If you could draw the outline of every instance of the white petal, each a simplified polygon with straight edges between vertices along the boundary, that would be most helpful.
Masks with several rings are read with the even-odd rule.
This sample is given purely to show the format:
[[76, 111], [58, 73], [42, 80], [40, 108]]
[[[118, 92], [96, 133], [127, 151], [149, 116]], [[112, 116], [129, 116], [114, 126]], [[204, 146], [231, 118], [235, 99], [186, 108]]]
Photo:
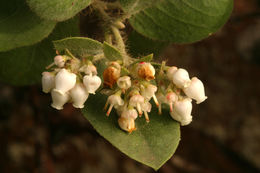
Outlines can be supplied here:
[[129, 102], [129, 106], [130, 105], [134, 107], [138, 106], [136, 105], [138, 104], [142, 104], [144, 101], [144, 97], [138, 94], [135, 95], [134, 95], [130, 98]]
[[84, 106], [84, 104], [87, 99], [89, 95], [89, 94], [86, 90], [85, 86], [83, 84], [79, 83], [75, 85], [70, 91], [70, 95], [72, 99], [73, 105], [76, 108], [83, 108]]
[[53, 101], [51, 105], [52, 107], [57, 109], [59, 110], [63, 109], [63, 105], [67, 102], [68, 102], [70, 98], [68, 93], [61, 94], [60, 92], [55, 89], [54, 88], [51, 92], [52, 100]]
[[157, 87], [154, 85], [150, 84], [145, 88], [143, 88], [145, 89], [141, 91], [141, 95], [147, 99], [148, 100], [150, 100], [153, 96], [154, 95], [155, 95], [156, 90], [157, 92]]
[[101, 83], [101, 79], [97, 76], [85, 75], [83, 79], [83, 82], [88, 92], [88, 93], [95, 94], [95, 91], [100, 87]]
[[149, 112], [151, 111], [152, 105], [148, 102], [144, 102], [142, 105], [141, 103], [141, 107], [142, 111]]
[[55, 78], [54, 74], [53, 74], [49, 72], [43, 72], [42, 75], [42, 91], [46, 93], [49, 93], [55, 86]]
[[180, 88], [184, 88], [188, 86], [190, 82], [189, 74], [188, 73], [185, 69], [179, 68], [173, 75], [173, 82], [176, 86]]
[[75, 86], [76, 82], [76, 75], [73, 73], [68, 72], [67, 70], [63, 68], [63, 69], [60, 70], [57, 74], [55, 78], [55, 87], [56, 91], [61, 92], [59, 93], [64, 94]]
[[206, 100], [208, 98], [205, 96], [205, 92], [203, 83], [198, 78], [194, 77], [191, 80], [191, 82], [189, 86], [183, 89], [184, 93], [189, 97], [197, 101], [196, 103], [198, 104]]
[[168, 79], [172, 81], [173, 79], [173, 74], [177, 71], [177, 67], [173, 66], [171, 67], [167, 70], [167, 74], [166, 74], [168, 78]]
[[135, 122], [133, 118], [129, 118], [121, 117], [118, 119], [118, 123], [121, 129], [126, 131], [131, 132], [131, 131], [135, 130]]
[[119, 88], [123, 89], [127, 89], [131, 87], [131, 80], [129, 76], [122, 76], [124, 77], [120, 77], [117, 81], [117, 84]]
[[172, 112], [170, 112], [171, 117], [177, 121], [178, 121], [183, 125], [187, 125], [191, 122], [192, 118], [191, 115], [192, 108], [192, 104], [191, 102], [192, 100], [188, 98], [178, 101], [174, 102], [174, 107]]
[[138, 115], [137, 111], [134, 109], [130, 109], [126, 108], [128, 109], [124, 109], [121, 115], [121, 117], [127, 118], [131, 118], [136, 119]]
[[115, 107], [120, 106], [122, 106], [124, 103], [123, 99], [119, 96], [121, 95], [113, 94], [115, 95], [111, 95], [108, 97], [108, 101], [110, 105], [111, 104], [115, 106]]
[[56, 65], [61, 68], [62, 67], [64, 67], [65, 62], [65, 58], [63, 56], [59, 55], [58, 55], [54, 57], [54, 61], [55, 65]]

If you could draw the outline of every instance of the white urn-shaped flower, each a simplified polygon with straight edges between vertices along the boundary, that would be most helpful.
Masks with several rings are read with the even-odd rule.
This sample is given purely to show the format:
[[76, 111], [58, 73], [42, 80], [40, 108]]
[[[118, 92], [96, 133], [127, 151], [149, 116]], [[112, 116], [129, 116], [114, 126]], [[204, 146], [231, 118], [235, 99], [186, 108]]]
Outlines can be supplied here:
[[43, 72], [42, 75], [42, 91], [46, 93], [49, 93], [55, 86], [55, 75], [49, 72]]
[[140, 116], [142, 113], [141, 106], [144, 102], [145, 98], [144, 100], [144, 97], [139, 94], [138, 94], [131, 96], [131, 97], [129, 101], [129, 105], [135, 107], [137, 110]]
[[169, 67], [166, 72], [167, 78], [172, 81], [173, 79], [173, 75], [177, 70], [178, 68], [174, 66], [170, 67]]
[[51, 92], [52, 99], [52, 103], [51, 106], [56, 109], [59, 110], [63, 109], [63, 105], [69, 101], [70, 97], [68, 93], [61, 94], [61, 93], [56, 90], [53, 89]]
[[189, 74], [188, 73], [185, 69], [179, 68], [173, 75], [172, 80], [175, 85], [180, 88], [184, 88], [188, 86], [190, 82]]
[[100, 77], [96, 76], [98, 75], [91, 76], [93, 75], [85, 75], [83, 79], [83, 82], [85, 86], [87, 91], [89, 92], [87, 93], [94, 94], [95, 94], [95, 91], [99, 88], [101, 84], [101, 80]]
[[205, 96], [205, 92], [203, 83], [196, 77], [193, 77], [191, 80], [191, 82], [189, 86], [183, 89], [184, 93], [189, 97], [197, 101], [195, 102], [198, 104], [199, 104], [207, 99], [207, 96]]
[[135, 120], [136, 119], [138, 115], [137, 111], [133, 108], [127, 108], [125, 109], [124, 109], [121, 115], [121, 117], [127, 118], [131, 118]]
[[189, 98], [185, 98], [185, 99], [174, 102], [174, 107], [172, 112], [170, 112], [171, 117], [177, 121], [181, 123], [182, 126], [189, 125], [192, 120], [191, 112], [192, 110], [192, 105], [191, 101], [193, 101]]
[[121, 129], [130, 133], [135, 130], [136, 130], [135, 125], [135, 120], [133, 118], [129, 118], [121, 117], [118, 119], [118, 123]]
[[124, 101], [121, 97], [120, 94], [112, 94], [114, 95], [110, 95], [107, 100], [105, 107], [105, 109], [108, 105], [109, 103], [110, 105], [106, 114], [108, 117], [113, 107], [115, 107], [117, 110], [117, 108], [122, 106], [124, 105]]
[[119, 88], [126, 90], [131, 87], [131, 78], [128, 76], [122, 76], [124, 77], [120, 77], [117, 81], [117, 84]]
[[63, 69], [60, 70], [57, 74], [55, 78], [55, 87], [54, 91], [55, 90], [60, 93], [63, 94], [64, 94], [75, 86], [76, 82], [76, 75], [63, 68]]
[[81, 83], [77, 83], [70, 91], [70, 95], [72, 100], [72, 105], [76, 108], [82, 108], [84, 107], [84, 103], [85, 103], [89, 95], [89, 94], [86, 90], [85, 86]]
[[64, 57], [60, 55], [58, 55], [54, 57], [54, 61], [55, 65], [56, 65], [61, 68], [64, 67], [65, 63], [65, 61], [66, 61]]

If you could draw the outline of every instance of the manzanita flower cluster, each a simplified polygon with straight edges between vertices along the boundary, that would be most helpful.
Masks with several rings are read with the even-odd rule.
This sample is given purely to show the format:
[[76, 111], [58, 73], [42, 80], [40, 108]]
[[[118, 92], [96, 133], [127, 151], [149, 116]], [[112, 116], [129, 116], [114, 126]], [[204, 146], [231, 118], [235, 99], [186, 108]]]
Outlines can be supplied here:
[[[162, 107], [168, 108], [170, 116], [175, 120], [179, 122], [182, 126], [187, 125], [192, 121], [192, 99], [198, 104], [206, 100], [203, 82], [196, 77], [190, 78], [188, 72], [184, 69], [173, 66], [171, 67], [165, 66], [164, 62], [160, 65], [157, 64], [156, 68], [149, 62], [132, 61], [127, 67], [120, 61], [108, 61], [107, 66], [103, 72], [103, 86], [100, 92], [108, 96], [104, 108], [108, 117], [114, 109], [118, 115], [118, 123], [121, 129], [130, 132], [136, 130], [135, 119], [143, 117], [148, 122], [150, 121], [149, 117], [152, 107], [152, 101], [158, 108], [158, 114], [162, 114]], [[97, 74], [97, 70], [92, 61], [85, 59], [81, 60], [64, 55], [57, 55], [54, 59], [52, 66], [53, 72], [42, 72], [42, 82], [43, 92], [47, 93], [51, 92], [53, 102], [51, 106], [59, 110], [62, 109], [65, 103], [71, 102], [75, 108], [83, 108], [85, 102], [90, 94], [94, 94], [101, 85], [101, 79]]]

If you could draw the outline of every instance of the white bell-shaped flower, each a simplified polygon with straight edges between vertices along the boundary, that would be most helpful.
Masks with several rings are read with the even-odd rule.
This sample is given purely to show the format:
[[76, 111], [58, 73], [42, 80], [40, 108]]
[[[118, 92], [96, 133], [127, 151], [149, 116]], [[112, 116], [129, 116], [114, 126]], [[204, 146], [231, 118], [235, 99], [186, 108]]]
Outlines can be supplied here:
[[177, 94], [173, 92], [170, 92], [166, 94], [166, 102], [169, 106], [170, 108], [170, 112], [174, 111], [173, 110], [173, 103], [177, 101], [178, 99], [178, 98]]
[[164, 95], [160, 92], [159, 91], [156, 95], [158, 102], [158, 113], [161, 114], [162, 114], [162, 105], [163, 103], [167, 103], [167, 100], [165, 95]]
[[124, 77], [120, 77], [117, 81], [117, 84], [119, 88], [126, 90], [131, 87], [131, 78], [128, 76], [122, 76]]
[[60, 55], [58, 55], [54, 57], [54, 61], [55, 65], [56, 65], [61, 68], [64, 67], [65, 63], [65, 61], [66, 61], [64, 57]]
[[70, 95], [73, 103], [72, 103], [75, 108], [83, 108], [84, 106], [84, 104], [87, 99], [89, 95], [89, 94], [86, 90], [85, 86], [81, 83], [77, 83], [70, 91]]
[[63, 109], [63, 105], [69, 101], [70, 97], [68, 93], [61, 94], [61, 93], [56, 90], [53, 89], [51, 92], [52, 99], [52, 103], [51, 105], [52, 107], [58, 109], [56, 110], [60, 110]]
[[141, 105], [143, 104], [145, 99], [144, 98], [144, 97], [139, 94], [138, 94], [131, 96], [131, 97], [129, 101], [129, 105], [136, 108], [140, 116], [141, 115], [142, 115]]
[[148, 113], [149, 112], [151, 111], [152, 105], [147, 101], [145, 101], [141, 106], [142, 111], [143, 111], [145, 116], [146, 122], [149, 122], [149, 118]]
[[130, 133], [135, 130], [136, 130], [135, 124], [135, 120], [133, 118], [129, 118], [121, 117], [118, 119], [118, 123], [121, 129], [126, 131]]
[[49, 93], [55, 86], [55, 75], [49, 72], [43, 72], [42, 75], [42, 91], [46, 93]]
[[114, 95], [110, 95], [108, 98], [104, 109], [106, 109], [109, 103], [110, 105], [106, 114], [108, 117], [110, 113], [113, 107], [114, 107], [116, 108], [124, 105], [124, 101], [121, 97], [120, 94], [112, 94]]
[[193, 77], [191, 80], [191, 82], [189, 86], [183, 89], [184, 93], [189, 97], [197, 101], [195, 102], [198, 104], [199, 104], [207, 99], [207, 96], [205, 96], [205, 92], [203, 83], [196, 77]]
[[70, 72], [63, 68], [63, 69], [60, 70], [57, 74], [55, 78], [55, 89], [53, 90], [57, 90], [55, 91], [62, 93], [60, 94], [64, 94], [75, 86], [76, 82], [76, 76], [75, 74]]
[[190, 82], [189, 74], [188, 73], [185, 69], [179, 68], [173, 75], [173, 82], [176, 86], [180, 88], [184, 88], [188, 86]]
[[171, 81], [173, 80], [173, 75], [177, 70], [178, 68], [174, 66], [170, 67], [167, 69], [167, 70], [166, 74], [168, 79]]
[[189, 98], [185, 98], [185, 99], [174, 102], [174, 108], [172, 112], [170, 112], [171, 117], [177, 121], [181, 123], [182, 126], [187, 125], [192, 121], [191, 110], [192, 112], [192, 105], [191, 101], [193, 101]]
[[157, 106], [159, 105], [158, 101], [156, 97], [155, 92], [157, 91], [157, 87], [154, 85], [150, 84], [149, 83], [146, 87], [141, 90], [141, 94], [145, 99], [149, 101], [152, 97]]
[[121, 117], [128, 118], [133, 118], [135, 120], [136, 119], [138, 115], [137, 111], [133, 108], [129, 107], [131, 108], [127, 107], [129, 108], [124, 109], [121, 115]]
[[101, 84], [101, 80], [100, 77], [99, 77], [95, 75], [94, 76], [90, 75], [85, 75], [83, 79], [83, 82], [85, 86], [87, 91], [89, 92], [87, 93], [95, 94], [95, 91], [99, 88]]

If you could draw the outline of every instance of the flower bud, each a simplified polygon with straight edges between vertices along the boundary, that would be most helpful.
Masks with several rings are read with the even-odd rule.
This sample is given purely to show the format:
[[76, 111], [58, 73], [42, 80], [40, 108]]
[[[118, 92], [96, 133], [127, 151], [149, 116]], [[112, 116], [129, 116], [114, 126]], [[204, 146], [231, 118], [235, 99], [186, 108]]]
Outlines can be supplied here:
[[89, 95], [89, 94], [86, 90], [85, 86], [81, 83], [77, 83], [70, 91], [70, 95], [73, 103], [73, 106], [76, 108], [83, 108], [84, 106], [84, 104], [87, 99]]
[[58, 55], [54, 57], [54, 61], [55, 65], [56, 65], [61, 68], [64, 67], [65, 63], [65, 58], [63, 57], [64, 56]]
[[117, 81], [117, 84], [119, 88], [126, 90], [131, 87], [131, 80], [129, 76], [122, 76], [124, 77], [120, 77]]
[[167, 70], [166, 74], [169, 80], [172, 81], [173, 79], [173, 74], [177, 71], [177, 67], [173, 66], [171, 68], [170, 66]]
[[183, 89], [184, 93], [189, 97], [197, 101], [195, 102], [198, 104], [199, 104], [207, 99], [206, 95], [205, 97], [205, 92], [203, 83], [196, 77], [193, 77], [191, 80], [191, 82], [189, 86]]
[[125, 109], [124, 109], [121, 115], [121, 117], [128, 118], [136, 119], [138, 115], [136, 110], [133, 108], [127, 108]]
[[57, 74], [55, 78], [55, 89], [53, 90], [57, 90], [55, 91], [62, 93], [60, 94], [64, 94], [75, 86], [76, 82], [76, 75], [73, 73], [68, 72], [67, 70], [63, 68], [63, 69], [60, 70]]
[[101, 84], [101, 80], [100, 77], [96, 76], [97, 75], [93, 76], [89, 75], [85, 75], [83, 79], [83, 82], [85, 86], [88, 93], [95, 94], [95, 91], [99, 88]]
[[140, 62], [142, 63], [139, 63], [137, 67], [137, 71], [138, 77], [144, 79], [148, 81], [155, 79], [154, 74], [155, 76], [155, 70], [153, 66], [149, 63], [145, 62]]
[[118, 123], [121, 129], [126, 131], [130, 133], [135, 130], [136, 130], [135, 126], [135, 122], [133, 118], [129, 118], [121, 117], [118, 119]]
[[116, 108], [121, 106], [124, 105], [124, 101], [121, 97], [120, 94], [112, 94], [114, 95], [110, 95], [107, 100], [105, 107], [105, 110], [108, 105], [109, 104], [110, 104], [109, 108], [106, 114], [108, 117], [110, 113], [113, 107], [114, 107]]
[[174, 108], [172, 112], [170, 112], [171, 117], [177, 121], [179, 121], [180, 122], [182, 126], [187, 125], [192, 121], [191, 110], [192, 112], [192, 105], [191, 101], [193, 101], [189, 98], [185, 98], [185, 99], [174, 102]]
[[55, 86], [55, 75], [49, 72], [43, 72], [42, 75], [42, 91], [46, 93], [49, 93]]
[[68, 102], [70, 98], [68, 93], [61, 94], [60, 92], [54, 89], [51, 92], [52, 99], [52, 103], [51, 105], [52, 107], [58, 109], [56, 110], [60, 110], [63, 109], [63, 105], [67, 102]]
[[141, 104], [145, 103], [144, 102], [144, 97], [139, 94], [135, 94], [137, 95], [134, 95], [130, 98], [129, 103], [130, 106], [136, 107], [136, 108], [138, 111], [139, 115], [142, 115]]
[[188, 73], [185, 69], [179, 68], [173, 75], [173, 82], [176, 86], [180, 88], [184, 88], [188, 86], [190, 82], [189, 74]]

